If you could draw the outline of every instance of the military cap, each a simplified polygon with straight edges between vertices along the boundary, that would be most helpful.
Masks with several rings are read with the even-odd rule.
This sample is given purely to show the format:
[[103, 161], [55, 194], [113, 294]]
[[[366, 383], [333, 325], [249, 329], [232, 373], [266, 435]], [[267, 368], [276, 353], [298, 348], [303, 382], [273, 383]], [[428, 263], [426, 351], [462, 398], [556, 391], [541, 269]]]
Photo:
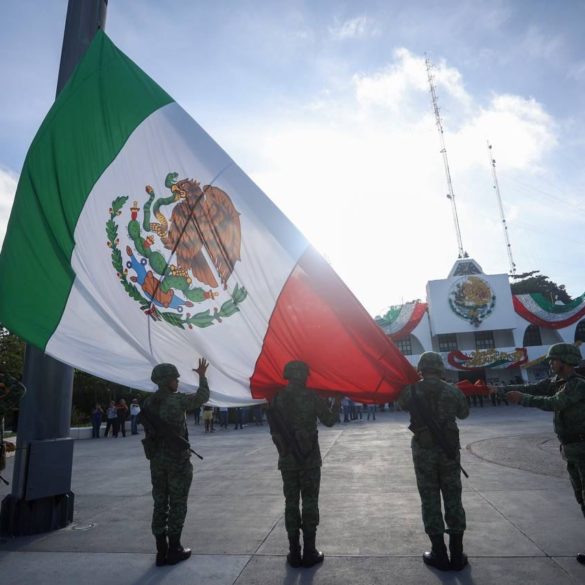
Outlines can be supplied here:
[[547, 360], [558, 359], [568, 365], [573, 366], [578, 366], [582, 358], [580, 349], [575, 345], [568, 343], [558, 343], [551, 346], [548, 351], [546, 357]]
[[442, 357], [439, 353], [430, 351], [422, 354], [419, 360], [417, 367], [418, 371], [431, 370], [435, 370], [440, 372], [444, 372], [444, 365]]
[[181, 377], [175, 365], [168, 363], [162, 363], [156, 365], [153, 370], [151, 376], [151, 380], [157, 385], [166, 380], [178, 378]]
[[309, 374], [309, 367], [305, 362], [301, 361], [289, 361], [285, 366], [284, 370], [283, 375], [285, 379], [302, 378], [306, 378]]

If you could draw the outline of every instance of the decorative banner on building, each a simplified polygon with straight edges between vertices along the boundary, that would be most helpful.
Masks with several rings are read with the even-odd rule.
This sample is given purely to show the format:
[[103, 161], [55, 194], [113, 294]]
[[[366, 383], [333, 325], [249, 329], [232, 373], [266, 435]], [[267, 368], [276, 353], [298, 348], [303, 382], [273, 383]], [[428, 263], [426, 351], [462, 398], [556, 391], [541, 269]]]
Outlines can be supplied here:
[[542, 294], [538, 293], [529, 294], [513, 295], [514, 308], [517, 313], [526, 320], [533, 324], [544, 328], [555, 329], [560, 329], [568, 326], [576, 322], [585, 316], [585, 293], [575, 299], [569, 303], [565, 304], [554, 304], [546, 300]]
[[471, 370], [485, 368], [513, 368], [521, 365], [527, 361], [527, 353], [526, 348], [517, 348], [512, 352], [499, 351], [496, 349], [492, 349], [473, 351], [468, 355], [460, 351], [453, 351], [448, 354], [448, 363], [456, 369], [465, 370]]
[[496, 297], [487, 281], [477, 276], [466, 276], [456, 281], [452, 286], [449, 292], [449, 304], [453, 312], [460, 317], [477, 327], [491, 314], [495, 306]]
[[385, 333], [395, 340], [405, 337], [413, 331], [419, 323], [426, 311], [427, 311], [428, 304], [418, 301], [414, 301], [402, 305], [392, 306], [384, 316], [375, 318], [376, 322], [382, 329]]

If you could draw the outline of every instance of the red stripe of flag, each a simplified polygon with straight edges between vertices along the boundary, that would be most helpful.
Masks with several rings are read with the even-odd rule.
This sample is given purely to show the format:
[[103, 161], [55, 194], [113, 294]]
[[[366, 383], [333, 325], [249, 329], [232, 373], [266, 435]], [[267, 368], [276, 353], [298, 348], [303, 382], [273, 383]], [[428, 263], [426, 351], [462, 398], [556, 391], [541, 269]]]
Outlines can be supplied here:
[[282, 377], [283, 368], [289, 360], [302, 360], [308, 364], [311, 371], [307, 386], [316, 390], [340, 392], [358, 401], [384, 402], [394, 400], [404, 385], [415, 382], [418, 378], [415, 370], [378, 326], [339, 277], [317, 252], [310, 247], [300, 259], [284, 286], [276, 303], [250, 385], [253, 398], [269, 398], [287, 382]]

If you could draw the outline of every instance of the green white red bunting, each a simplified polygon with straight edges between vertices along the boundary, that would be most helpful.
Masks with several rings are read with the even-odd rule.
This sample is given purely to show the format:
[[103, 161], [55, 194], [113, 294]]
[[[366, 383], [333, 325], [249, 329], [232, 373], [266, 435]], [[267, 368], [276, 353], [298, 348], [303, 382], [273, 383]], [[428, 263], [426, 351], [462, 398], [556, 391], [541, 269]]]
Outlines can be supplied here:
[[414, 301], [397, 306], [391, 307], [384, 316], [376, 318], [376, 322], [382, 329], [385, 333], [395, 340], [400, 339], [408, 335], [416, 328], [426, 311], [428, 306], [427, 304], [419, 301]]
[[149, 372], [156, 363], [169, 362], [178, 365], [183, 389], [194, 389], [198, 379], [192, 370], [199, 356], [208, 358], [212, 403], [226, 405], [247, 404], [268, 396], [285, 383], [281, 373], [289, 360], [305, 360], [311, 368], [310, 388], [340, 392], [360, 400], [392, 400], [403, 385], [416, 379], [416, 373], [325, 261], [312, 248], [299, 231], [186, 112], [100, 31], [42, 124], [27, 154], [0, 258], [0, 323], [57, 359], [92, 374], [136, 388], [153, 390]]
[[568, 304], [554, 304], [547, 301], [542, 294], [531, 294], [513, 295], [513, 301], [515, 310], [521, 317], [535, 325], [546, 328], [559, 329], [566, 327], [582, 319], [585, 315], [585, 293]]

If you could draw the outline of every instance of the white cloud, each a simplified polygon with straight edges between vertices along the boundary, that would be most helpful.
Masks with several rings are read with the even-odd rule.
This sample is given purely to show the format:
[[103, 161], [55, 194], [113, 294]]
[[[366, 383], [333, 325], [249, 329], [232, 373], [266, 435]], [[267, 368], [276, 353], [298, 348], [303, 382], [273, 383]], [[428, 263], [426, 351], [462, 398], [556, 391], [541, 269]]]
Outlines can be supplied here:
[[343, 40], [373, 36], [377, 35], [377, 30], [374, 25], [373, 21], [366, 16], [362, 15], [342, 22], [336, 20], [335, 24], [329, 27], [329, 32], [332, 38], [339, 40]]
[[[395, 53], [393, 61], [377, 72], [353, 74], [353, 85], [339, 81], [335, 88], [350, 87], [350, 92], [324, 91], [318, 96], [307, 96], [307, 103], [276, 115], [265, 111], [262, 119], [248, 120], [245, 126], [230, 124], [218, 139], [237, 160], [246, 160], [248, 173], [325, 256], [370, 312], [379, 314], [387, 305], [415, 298], [424, 298], [427, 279], [445, 278], [457, 256], [457, 245], [438, 138], [428, 90], [423, 57], [402, 49]], [[482, 104], [466, 91], [460, 72], [441, 62], [434, 71], [441, 100], [449, 105], [450, 120], [455, 120], [454, 128], [447, 124], [445, 131], [465, 248], [489, 271], [499, 273], [508, 271], [508, 260], [493, 190], [486, 140], [493, 142], [500, 173], [522, 173], [526, 178], [542, 171], [544, 157], [556, 144], [555, 122], [537, 101], [512, 95], [494, 95], [489, 103]], [[524, 205], [527, 197], [522, 193], [514, 200], [509, 189], [504, 193], [504, 202], [513, 205], [508, 222], [514, 227], [518, 207]], [[535, 211], [535, 223], [547, 221], [546, 212]], [[518, 231], [510, 236], [520, 253]], [[254, 136], [253, 154], [250, 158], [250, 136]]]
[[8, 170], [0, 168], [0, 247], [4, 239], [5, 235], [11, 208], [13, 203], [17, 185], [18, 177]]
[[[430, 103], [428, 74], [424, 57], [416, 55], [403, 47], [394, 51], [394, 61], [384, 69], [370, 74], [354, 74], [353, 79], [357, 101], [362, 106], [378, 106], [405, 113], [413, 110], [420, 111], [420, 97], [428, 96], [427, 103], [430, 111]], [[431, 66], [431, 73], [434, 84], [443, 99], [448, 98], [456, 103], [458, 109], [468, 110], [472, 101], [464, 87], [461, 75], [457, 70], [442, 63]]]
[[537, 172], [546, 154], [557, 145], [556, 126], [552, 117], [544, 110], [543, 106], [534, 100], [512, 95], [495, 95], [487, 106], [479, 108], [477, 114], [469, 118], [458, 132], [449, 137], [450, 151], [459, 168], [483, 167], [488, 159], [487, 148], [487, 140], [493, 145], [497, 155], [497, 166], [499, 170], [522, 170], [529, 169], [531, 173]]

